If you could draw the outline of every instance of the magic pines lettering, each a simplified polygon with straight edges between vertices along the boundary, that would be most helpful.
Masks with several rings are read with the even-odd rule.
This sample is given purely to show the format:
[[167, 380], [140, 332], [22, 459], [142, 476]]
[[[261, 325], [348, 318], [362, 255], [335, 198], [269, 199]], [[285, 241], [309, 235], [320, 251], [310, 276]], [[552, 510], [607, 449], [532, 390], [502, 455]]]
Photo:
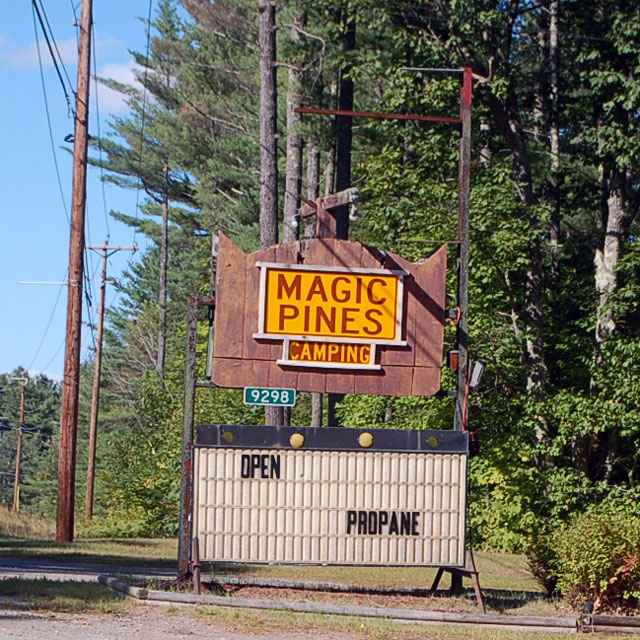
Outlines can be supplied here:
[[347, 337], [377, 340], [396, 340], [396, 320], [399, 277], [384, 274], [378, 275], [269, 269], [267, 273], [266, 298], [265, 333], [293, 335]]
[[241, 477], [244, 478], [280, 479], [281, 475], [281, 464], [280, 455], [258, 454], [242, 454], [241, 459]]
[[416, 536], [420, 535], [419, 531], [420, 519], [420, 512], [349, 510], [347, 513], [346, 534], [373, 535], [405, 535]]

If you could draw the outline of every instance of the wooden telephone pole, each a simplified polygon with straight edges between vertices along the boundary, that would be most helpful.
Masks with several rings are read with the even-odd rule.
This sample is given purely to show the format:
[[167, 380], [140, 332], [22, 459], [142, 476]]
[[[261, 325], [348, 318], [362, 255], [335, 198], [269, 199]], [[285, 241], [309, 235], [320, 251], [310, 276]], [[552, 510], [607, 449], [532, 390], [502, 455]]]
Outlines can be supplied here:
[[123, 246], [111, 246], [107, 241], [102, 245], [87, 245], [88, 249], [102, 251], [102, 268], [96, 346], [91, 409], [87, 474], [85, 508], [85, 518], [90, 519], [93, 514], [95, 475], [95, 467], [99, 402], [101, 369], [105, 300], [107, 273], [107, 259], [118, 251], [137, 251], [137, 245], [127, 247]]
[[18, 382], [21, 386], [21, 394], [19, 420], [15, 471], [14, 484], [13, 505], [12, 509], [16, 512], [19, 511], [20, 477], [22, 448], [23, 430], [25, 403], [26, 385], [29, 379], [25, 377], [11, 377], [10, 381]]
[[92, 15], [92, 0], [82, 0], [80, 28], [78, 47], [78, 66], [74, 142], [73, 168], [72, 207], [71, 213], [67, 316], [60, 445], [59, 451], [56, 542], [72, 542], [74, 535], [74, 512], [78, 403], [80, 368], [82, 305], [82, 292], [84, 273], [83, 263], [85, 222], [89, 103], [90, 60]]

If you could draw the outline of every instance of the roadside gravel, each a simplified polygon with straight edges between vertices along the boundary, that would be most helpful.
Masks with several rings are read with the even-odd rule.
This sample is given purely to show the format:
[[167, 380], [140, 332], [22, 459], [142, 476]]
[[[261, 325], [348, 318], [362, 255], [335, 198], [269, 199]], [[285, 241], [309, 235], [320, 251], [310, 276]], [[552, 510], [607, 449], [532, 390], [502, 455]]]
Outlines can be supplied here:
[[122, 614], [44, 614], [30, 611], [18, 603], [0, 602], [0, 639], [40, 640], [175, 640], [180, 637], [195, 640], [346, 640], [354, 636], [331, 633], [325, 629], [270, 633], [265, 635], [259, 633], [250, 635], [223, 629], [186, 612], [165, 611], [147, 607], [137, 607]]

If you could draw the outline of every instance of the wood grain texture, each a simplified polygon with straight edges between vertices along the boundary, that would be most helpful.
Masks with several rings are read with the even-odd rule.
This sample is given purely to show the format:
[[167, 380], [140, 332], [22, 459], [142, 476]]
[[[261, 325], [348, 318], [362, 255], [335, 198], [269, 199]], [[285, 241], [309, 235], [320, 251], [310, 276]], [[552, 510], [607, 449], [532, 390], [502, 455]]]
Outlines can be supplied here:
[[[221, 235], [220, 239], [217, 275], [217, 301], [215, 317], [214, 353], [216, 357], [231, 358], [239, 358], [243, 356], [244, 341], [243, 336], [245, 312], [244, 307], [244, 296], [238, 300], [237, 291], [245, 292], [245, 282], [247, 274], [246, 262], [247, 256], [225, 236]], [[241, 313], [237, 313], [240, 305]]]
[[[238, 249], [229, 239], [222, 235], [220, 244], [213, 379], [218, 386], [227, 387], [262, 386], [295, 388], [299, 391], [341, 393], [362, 393], [384, 395], [434, 395], [440, 388], [443, 353], [447, 247], [443, 246], [420, 264], [413, 264], [395, 254], [383, 252], [356, 242], [326, 238], [314, 239], [276, 246], [247, 255]], [[409, 344], [405, 347], [377, 346], [377, 361], [382, 367], [381, 371], [296, 367], [276, 365], [276, 361], [282, 357], [282, 340], [257, 340], [252, 336], [258, 329], [260, 271], [256, 262], [264, 262], [373, 269], [405, 270], [410, 274], [404, 277], [403, 337]]]

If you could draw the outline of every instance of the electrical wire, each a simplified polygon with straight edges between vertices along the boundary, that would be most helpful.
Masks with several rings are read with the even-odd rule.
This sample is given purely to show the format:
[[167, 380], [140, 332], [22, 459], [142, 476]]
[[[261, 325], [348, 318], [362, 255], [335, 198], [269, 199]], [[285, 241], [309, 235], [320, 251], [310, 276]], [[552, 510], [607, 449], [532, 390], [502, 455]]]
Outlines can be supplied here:
[[89, 253], [85, 245], [84, 254], [84, 260], [85, 264], [84, 275], [84, 293], [87, 312], [87, 324], [90, 329], [94, 351], [96, 348], [96, 340], [94, 323], [92, 311], [93, 303], [91, 293], [91, 280], [88, 275], [89, 269], [88, 259], [89, 257]]
[[64, 194], [53, 136], [49, 107], [44, 76], [39, 42], [38, 37], [35, 9], [35, 3], [32, 3], [32, 10], [34, 29], [39, 66], [41, 82], [43, 93], [48, 128], [50, 141], [54, 162], [58, 185], [63, 206], [64, 213], [69, 225], [70, 219]]
[[58, 59], [66, 77], [70, 87], [75, 97], [75, 92], [73, 89], [73, 84], [68, 74], [61, 54], [59, 50], [50, 25], [47, 14], [41, 0], [38, 0], [50, 35], [51, 35], [51, 39], [58, 55]]
[[[76, 116], [66, 85], [61, 73], [59, 65], [53, 50], [53, 47], [43, 20], [41, 12], [36, 0], [32, 0], [32, 6], [35, 10], [39, 22], [55, 68], [57, 74], [60, 81], [67, 104], [69, 115], [72, 115], [74, 120]], [[76, 93], [70, 80], [69, 81], [69, 87], [71, 92], [75, 98]], [[60, 55], [60, 63], [64, 70], [65, 75], [69, 80], [69, 78]], [[59, 51], [54, 40], [55, 48], [59, 56]], [[44, 14], [44, 7], [42, 7], [42, 11]], [[52, 33], [51, 38], [53, 38]]]
[[[64, 285], [60, 285], [57, 296], [55, 301], [49, 318], [42, 337], [34, 355], [28, 367], [27, 366], [27, 371], [31, 370], [33, 365], [37, 358], [43, 345], [54, 316]], [[68, 272], [68, 270], [65, 270], [65, 274], [62, 281], [66, 281]]]
[[109, 219], [107, 209], [105, 187], [104, 172], [102, 164], [103, 162], [103, 158], [102, 139], [100, 121], [100, 114], [98, 92], [98, 83], [95, 40], [95, 30], [92, 24], [92, 38], [93, 56], [94, 78], [95, 98], [98, 147], [99, 153], [100, 167], [99, 165], [104, 214], [107, 233], [107, 240], [110, 236], [110, 232]]
[[65, 344], [65, 339], [63, 339], [56, 351], [51, 358], [42, 368], [44, 372], [57, 356], [60, 351]]

